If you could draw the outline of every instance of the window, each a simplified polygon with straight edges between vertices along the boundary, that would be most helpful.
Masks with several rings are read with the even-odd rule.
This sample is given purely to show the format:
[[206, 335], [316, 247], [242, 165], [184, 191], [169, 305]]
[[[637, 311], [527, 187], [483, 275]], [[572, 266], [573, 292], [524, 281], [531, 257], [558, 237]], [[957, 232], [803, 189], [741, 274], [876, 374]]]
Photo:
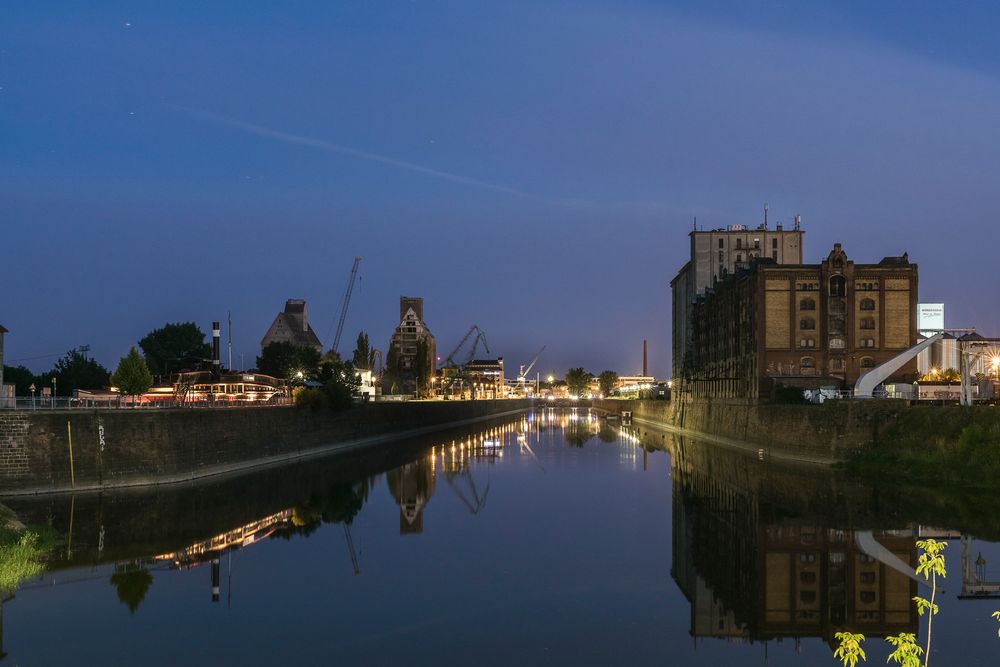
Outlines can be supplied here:
[[816, 581], [816, 573], [814, 572], [805, 571], [800, 573], [799, 578], [801, 583], [806, 584], [814, 584]]
[[737, 254], [736, 258], [736, 262], [739, 263], [743, 262], [742, 261], [742, 256], [741, 254]]
[[839, 337], [832, 337], [829, 341], [829, 347], [832, 349], [844, 349], [845, 345], [844, 339]]
[[737, 249], [741, 249], [742, 247], [742, 240], [741, 238], [737, 238], [736, 241], [736, 247]]
[[867, 369], [874, 368], [875, 364], [873, 359], [870, 357], [863, 357], [861, 360], [861, 368]]
[[835, 314], [842, 315], [846, 313], [846, 304], [842, 299], [838, 299], [830, 301], [829, 306], [829, 311]]
[[777, 256], [778, 254], [776, 250], [775, 250], [773, 251], [772, 252], [772, 259], [776, 261], [777, 261], [778, 257]]
[[810, 298], [806, 298], [801, 300], [800, 301], [800, 310], [807, 311], [812, 311], [816, 309], [816, 303], [814, 299]]
[[815, 348], [815, 339], [811, 338], [802, 338], [799, 342], [799, 346], [803, 348]]
[[875, 339], [868, 337], [860, 339], [860, 347], [865, 348], [875, 348]]
[[817, 596], [815, 591], [800, 591], [799, 597], [801, 602], [806, 604], [810, 604], [815, 602]]
[[755, 249], [759, 249], [760, 247], [760, 240], [761, 239], [758, 238], [754, 239], [754, 247]]
[[829, 296], [842, 297], [846, 296], [846, 279], [842, 276], [833, 276], [829, 282]]
[[772, 238], [772, 249], [777, 249], [778, 245], [778, 243], [777, 238]]
[[815, 360], [811, 357], [803, 357], [800, 361], [801, 368], [806, 369], [811, 369], [815, 368]]
[[871, 317], [865, 317], [860, 319], [860, 328], [863, 330], [875, 330], [875, 319]]
[[860, 591], [860, 601], [863, 603], [870, 604], [876, 602], [876, 593], [873, 591]]
[[860, 310], [867, 311], [875, 311], [875, 301], [869, 298], [865, 298], [860, 301]]
[[845, 318], [842, 316], [830, 316], [829, 321], [830, 333], [837, 334], [842, 334], [845, 330]]
[[719, 251], [718, 254], [718, 259], [720, 263], [724, 261], [724, 251]]
[[844, 367], [844, 360], [841, 358], [833, 358], [830, 362], [830, 366], [831, 370], [838, 371], [842, 371]]
[[816, 328], [814, 319], [810, 317], [800, 319], [800, 330], [813, 330]]
[[723, 238], [719, 238], [718, 241], [718, 245], [719, 249], [723, 249], [724, 247], [724, 240]]

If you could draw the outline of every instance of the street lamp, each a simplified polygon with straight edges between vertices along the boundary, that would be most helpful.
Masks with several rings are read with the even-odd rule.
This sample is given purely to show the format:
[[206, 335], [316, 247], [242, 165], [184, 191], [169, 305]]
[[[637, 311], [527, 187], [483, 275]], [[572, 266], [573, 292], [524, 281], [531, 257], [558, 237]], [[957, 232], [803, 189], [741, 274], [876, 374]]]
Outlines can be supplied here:
[[32, 404], [32, 408], [34, 411], [35, 407], [35, 395], [36, 387], [34, 383], [32, 382], [29, 387], [29, 390], [31, 394]]
[[51, 376], [51, 383], [53, 387], [52, 397], [53, 403], [53, 408], [56, 404], [57, 390], [57, 380], [56, 376]]

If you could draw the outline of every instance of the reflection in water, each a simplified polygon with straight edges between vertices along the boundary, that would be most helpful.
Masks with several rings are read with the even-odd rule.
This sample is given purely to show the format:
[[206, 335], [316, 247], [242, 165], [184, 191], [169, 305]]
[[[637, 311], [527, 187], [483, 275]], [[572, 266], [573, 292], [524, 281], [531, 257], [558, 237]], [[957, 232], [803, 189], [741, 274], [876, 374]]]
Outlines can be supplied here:
[[749, 458], [712, 451], [710, 459], [699, 460], [705, 453], [703, 446], [678, 438], [675, 444], [673, 472], [673, 577], [691, 605], [691, 635], [754, 641], [786, 638], [820, 637], [832, 646], [834, 632], [846, 629], [878, 637], [917, 630], [917, 615], [910, 599], [918, 593], [916, 581], [892, 566], [911, 573], [916, 563], [915, 529], [873, 530], [875, 541], [866, 547], [849, 521], [814, 510], [817, 499], [835, 497], [828, 478], [805, 480], [794, 474], [783, 475]]
[[[425, 552], [460, 528], [453, 522], [425, 520], [429, 505], [436, 511], [448, 503], [497, 526], [524, 519], [513, 497], [502, 498], [505, 515], [486, 510], [490, 493], [503, 494], [505, 484], [533, 484], [540, 499], [595, 483], [607, 484], [607, 503], [630, 502], [635, 489], [663, 489], [650, 513], [667, 511], [666, 485], [671, 485], [672, 547], [667, 546], [663, 526], [645, 516], [631, 525], [621, 512], [596, 523], [620, 539], [634, 539], [637, 551], [662, 538], [657, 575], [666, 588], [656, 601], [684, 619], [681, 623], [695, 639], [718, 638], [737, 644], [777, 640], [814, 637], [831, 644], [834, 632], [845, 628], [872, 637], [917, 631], [918, 621], [911, 601], [919, 585], [907, 575], [915, 565], [919, 518], [889, 506], [883, 493], [827, 470], [793, 471], [703, 443], [611, 423], [589, 410], [542, 410], [470, 433], [442, 436], [385, 451], [288, 467], [207, 485], [74, 497], [12, 500], [13, 509], [26, 521], [40, 522], [51, 516], [66, 545], [45, 578], [27, 585], [39, 588], [94, 579], [110, 583], [118, 599], [131, 613], [156, 607], [158, 595], [143, 603], [160, 570], [198, 570], [214, 602], [230, 592], [233, 554], [270, 540], [298, 540], [318, 532], [324, 524], [341, 524], [332, 535], [350, 557], [355, 576], [363, 572], [352, 530], [364, 539], [367, 523], [356, 520], [369, 502], [378, 506], [364, 515], [384, 522], [374, 531], [382, 537], [397, 532]], [[970, 539], [962, 542], [964, 593], [978, 597], [997, 591]], [[530, 538], [549, 553], [600, 548], [596, 542], [569, 543], [548, 525]], [[558, 581], [560, 565], [551, 557], [522, 565], [525, 582]], [[391, 574], [371, 564], [369, 571], [381, 574], [357, 579], [358, 590], [373, 590]], [[498, 591], [497, 599], [520, 595], [532, 600], [533, 589]], [[671, 551], [670, 581], [666, 575], [667, 550]], [[375, 492], [383, 477], [389, 493]], [[541, 512], [545, 505], [531, 505], [524, 511]], [[670, 451], [669, 473], [663, 453]], [[495, 548], [497, 559], [510, 556]]]

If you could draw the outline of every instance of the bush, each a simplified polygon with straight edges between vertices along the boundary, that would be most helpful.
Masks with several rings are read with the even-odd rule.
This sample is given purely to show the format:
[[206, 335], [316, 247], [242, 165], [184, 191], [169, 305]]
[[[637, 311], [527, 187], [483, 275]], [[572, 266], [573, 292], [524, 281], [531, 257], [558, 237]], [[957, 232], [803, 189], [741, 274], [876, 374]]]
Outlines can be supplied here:
[[315, 388], [298, 387], [293, 390], [293, 403], [296, 408], [305, 409], [309, 409], [313, 411], [319, 411], [327, 408], [329, 404], [328, 398], [322, 389]]
[[773, 403], [790, 404], [808, 404], [809, 402], [805, 397], [802, 389], [797, 387], [780, 384], [777, 384], [774, 389], [773, 398]]

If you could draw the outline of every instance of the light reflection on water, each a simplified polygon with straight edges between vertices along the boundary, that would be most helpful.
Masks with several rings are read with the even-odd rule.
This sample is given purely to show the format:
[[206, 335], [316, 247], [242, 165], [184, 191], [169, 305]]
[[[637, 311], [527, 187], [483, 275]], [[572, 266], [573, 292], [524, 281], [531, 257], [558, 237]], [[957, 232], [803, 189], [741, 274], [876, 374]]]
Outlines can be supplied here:
[[[3, 602], [3, 649], [19, 664], [141, 664], [214, 663], [481, 664], [832, 664], [832, 633], [843, 628], [866, 633], [871, 663], [885, 661], [878, 637], [919, 628], [910, 598], [925, 591], [903, 573], [915, 563], [917, 534], [931, 530], [883, 497], [884, 493], [825, 470], [788, 470], [697, 442], [609, 422], [588, 410], [541, 410], [510, 421], [399, 446], [394, 451], [302, 464], [209, 485], [74, 498], [10, 499], [9, 504], [24, 520], [48, 520], [66, 538], [50, 571]], [[995, 631], [988, 614], [1000, 601], [956, 599], [958, 591], [989, 581], [1000, 556], [995, 544], [957, 536], [962, 526], [937, 526], [951, 541], [947, 590], [935, 626], [941, 665], [958, 650], [965, 664], [993, 664]]]

